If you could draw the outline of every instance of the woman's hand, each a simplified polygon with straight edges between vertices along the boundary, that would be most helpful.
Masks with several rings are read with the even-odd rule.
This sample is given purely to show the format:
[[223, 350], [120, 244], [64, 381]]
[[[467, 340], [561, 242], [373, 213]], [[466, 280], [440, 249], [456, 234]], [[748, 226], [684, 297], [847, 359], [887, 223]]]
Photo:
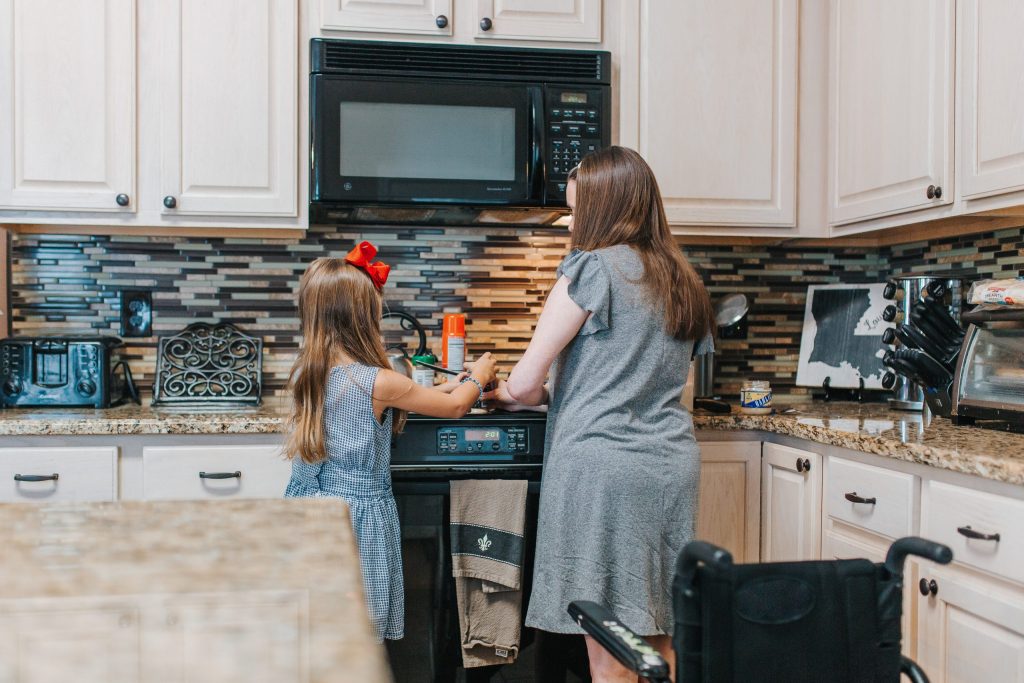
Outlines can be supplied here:
[[470, 363], [466, 363], [466, 367], [471, 377], [479, 382], [484, 387], [493, 383], [496, 379], [496, 361], [490, 352], [486, 352], [474, 362]]
[[487, 407], [496, 408], [511, 412], [516, 412], [524, 410], [530, 410], [534, 411], [547, 409], [545, 405], [542, 409], [540, 406], [526, 405], [519, 403], [508, 391], [507, 382], [504, 380], [500, 380], [494, 389], [484, 393], [483, 398]]

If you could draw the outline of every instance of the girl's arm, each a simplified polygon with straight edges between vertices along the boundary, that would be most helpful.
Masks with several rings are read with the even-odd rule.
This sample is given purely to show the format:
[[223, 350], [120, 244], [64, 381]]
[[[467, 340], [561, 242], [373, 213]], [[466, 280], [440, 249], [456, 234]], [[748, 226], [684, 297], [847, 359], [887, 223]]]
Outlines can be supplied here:
[[[374, 413], [379, 417], [387, 406], [434, 417], [457, 418], [467, 414], [481, 394], [477, 384], [467, 381], [455, 387], [448, 393], [416, 384], [408, 377], [387, 369], [380, 369], [374, 387]], [[490, 353], [486, 353], [471, 366], [469, 376], [477, 380], [482, 387], [494, 380], [495, 361]]]
[[[521, 360], [515, 365], [503, 389], [516, 404], [533, 406], [546, 403], [548, 398], [544, 383], [551, 365], [559, 353], [576, 335], [590, 314], [571, 299], [568, 293], [569, 278], [562, 276], [556, 283], [546, 301], [533, 336]], [[499, 389], [495, 398], [499, 401], [503, 399]]]

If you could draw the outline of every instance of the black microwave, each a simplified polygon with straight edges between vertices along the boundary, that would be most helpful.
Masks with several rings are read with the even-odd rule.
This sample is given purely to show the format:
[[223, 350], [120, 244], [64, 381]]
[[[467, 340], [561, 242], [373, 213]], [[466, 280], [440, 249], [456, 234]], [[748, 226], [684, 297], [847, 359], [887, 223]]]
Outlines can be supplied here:
[[512, 222], [543, 223], [545, 214], [553, 220], [564, 214], [566, 175], [584, 155], [610, 144], [610, 57], [609, 52], [318, 39], [311, 41], [310, 111], [311, 123], [310, 217], [313, 223], [362, 222], [405, 217], [413, 222], [439, 223]]

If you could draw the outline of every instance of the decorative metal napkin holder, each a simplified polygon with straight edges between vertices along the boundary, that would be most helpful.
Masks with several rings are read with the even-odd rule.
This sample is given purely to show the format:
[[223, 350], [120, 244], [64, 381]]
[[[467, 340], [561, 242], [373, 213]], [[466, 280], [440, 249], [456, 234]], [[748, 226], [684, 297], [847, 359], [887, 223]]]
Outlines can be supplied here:
[[232, 323], [194, 323], [172, 336], [159, 338], [152, 406], [258, 406], [261, 401], [262, 379], [262, 338], [247, 336]]

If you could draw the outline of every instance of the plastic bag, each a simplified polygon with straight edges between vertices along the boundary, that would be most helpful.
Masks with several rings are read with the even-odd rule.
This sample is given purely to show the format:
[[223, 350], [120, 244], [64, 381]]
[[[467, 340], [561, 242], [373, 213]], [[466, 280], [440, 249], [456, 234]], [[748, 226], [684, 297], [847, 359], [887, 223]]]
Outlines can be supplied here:
[[972, 284], [968, 296], [969, 304], [994, 304], [1002, 306], [1024, 307], [1024, 276], [1012, 279], [986, 280], [980, 280]]

